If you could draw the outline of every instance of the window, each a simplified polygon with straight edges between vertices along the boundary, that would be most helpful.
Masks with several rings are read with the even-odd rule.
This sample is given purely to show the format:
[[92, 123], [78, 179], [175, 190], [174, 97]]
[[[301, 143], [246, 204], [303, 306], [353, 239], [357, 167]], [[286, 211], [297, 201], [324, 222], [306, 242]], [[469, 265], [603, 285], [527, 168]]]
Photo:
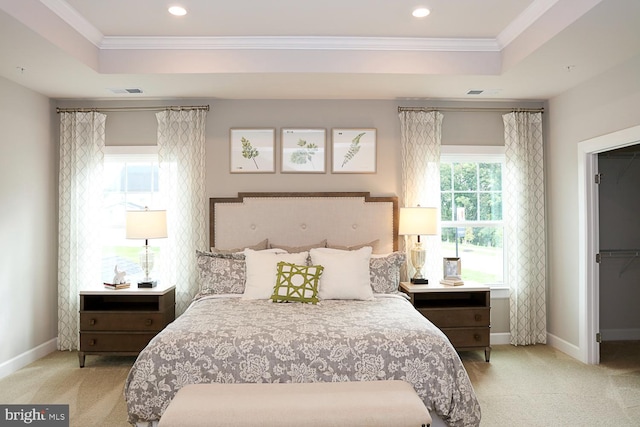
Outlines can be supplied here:
[[441, 212], [442, 256], [447, 257], [460, 257], [462, 264], [462, 279], [467, 281], [495, 285], [503, 284], [504, 261], [503, 238], [502, 181], [504, 161], [503, 147], [476, 147], [442, 146], [440, 169], [441, 189]]
[[[126, 210], [141, 210], [147, 207], [151, 209], [159, 209], [158, 203], [160, 194], [157, 149], [154, 145], [150, 147], [106, 147], [104, 168], [102, 235], [102, 280], [107, 282], [113, 279], [115, 266], [120, 271], [125, 271], [127, 280], [134, 280], [145, 275], [140, 266], [140, 255], [145, 241], [126, 239], [125, 233]], [[161, 240], [149, 240], [149, 244], [155, 253], [159, 255]]]

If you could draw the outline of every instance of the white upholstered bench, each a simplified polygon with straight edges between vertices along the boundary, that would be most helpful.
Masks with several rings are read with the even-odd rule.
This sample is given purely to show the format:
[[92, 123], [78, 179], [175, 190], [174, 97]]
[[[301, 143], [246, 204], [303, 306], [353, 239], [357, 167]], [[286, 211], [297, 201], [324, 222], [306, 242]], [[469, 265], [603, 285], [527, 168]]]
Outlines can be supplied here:
[[212, 427], [216, 426], [307, 427], [377, 427], [419, 427], [428, 426], [431, 422], [430, 414], [410, 384], [403, 381], [388, 380], [384, 381], [280, 384], [223, 384], [217, 383], [188, 385], [180, 389], [162, 416], [158, 427]]

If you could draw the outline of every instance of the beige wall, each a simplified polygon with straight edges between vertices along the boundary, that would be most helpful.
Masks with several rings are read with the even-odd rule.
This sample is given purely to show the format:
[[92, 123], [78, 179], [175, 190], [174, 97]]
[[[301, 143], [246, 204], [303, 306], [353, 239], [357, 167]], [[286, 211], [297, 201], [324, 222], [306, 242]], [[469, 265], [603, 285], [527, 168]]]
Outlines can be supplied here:
[[[540, 107], [544, 103], [509, 103], [505, 104], [487, 103], [432, 102], [428, 104], [382, 100], [374, 101], [349, 100], [345, 101], [318, 100], [235, 100], [200, 99], [188, 100], [137, 102], [122, 102], [60, 101], [58, 107], [115, 106], [210, 105], [206, 126], [206, 144], [207, 196], [233, 196], [240, 191], [367, 191], [377, 195], [400, 195], [400, 126], [397, 110], [398, 106], [497, 106]], [[314, 127], [327, 129], [327, 145], [330, 146], [331, 129], [341, 127], [377, 128], [377, 174], [332, 174], [328, 158], [327, 174], [280, 174], [279, 144], [280, 130], [284, 127]], [[230, 174], [229, 169], [229, 129], [234, 127], [261, 127], [276, 128], [276, 173], [266, 174]], [[446, 112], [443, 122], [443, 145], [503, 145], [503, 126], [500, 112]], [[106, 125], [106, 145], [155, 145], [157, 125], [153, 111], [138, 112], [109, 112]]]
[[51, 107], [48, 99], [0, 77], [0, 157], [0, 274], [0, 376], [12, 371], [54, 349], [57, 333], [57, 145], [51, 125]]
[[578, 201], [578, 168], [578, 146], [579, 142], [640, 124], [640, 57], [637, 57], [549, 101], [547, 118], [548, 132], [545, 158], [546, 162], [548, 227], [548, 257], [549, 261], [548, 288], [548, 332], [558, 345], [563, 346], [568, 353], [575, 352], [580, 345], [580, 320], [579, 315], [580, 289], [578, 281], [578, 267], [579, 233], [577, 217], [579, 208]]
[[[235, 100], [199, 99], [189, 100], [134, 102], [118, 102], [60, 101], [58, 107], [115, 106], [210, 105], [206, 126], [206, 184], [208, 197], [228, 197], [244, 191], [368, 191], [375, 195], [400, 195], [400, 125], [397, 106], [482, 107], [542, 107], [544, 103], [489, 103], [431, 102], [427, 103], [380, 100]], [[327, 145], [330, 145], [331, 129], [339, 127], [377, 128], [377, 174], [332, 174], [329, 162], [326, 174], [280, 174], [279, 144], [280, 130], [284, 127], [317, 127], [327, 129]], [[276, 174], [230, 174], [229, 169], [229, 129], [235, 127], [276, 127]], [[442, 139], [444, 145], [503, 145], [502, 112], [444, 112]], [[153, 112], [109, 112], [106, 124], [106, 145], [155, 145], [157, 125]], [[508, 300], [501, 299], [492, 302], [492, 334], [506, 334], [509, 330]]]

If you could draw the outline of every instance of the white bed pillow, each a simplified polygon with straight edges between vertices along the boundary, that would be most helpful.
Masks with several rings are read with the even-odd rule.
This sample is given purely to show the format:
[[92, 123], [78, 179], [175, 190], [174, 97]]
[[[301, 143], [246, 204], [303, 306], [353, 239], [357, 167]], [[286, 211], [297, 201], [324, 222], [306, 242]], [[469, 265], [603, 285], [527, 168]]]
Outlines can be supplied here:
[[347, 251], [328, 248], [310, 249], [310, 256], [313, 265], [322, 265], [324, 270], [319, 282], [318, 296], [320, 300], [327, 299], [370, 300], [374, 298], [370, 282], [370, 272], [369, 267], [372, 249], [368, 246], [357, 250]]
[[246, 280], [244, 292], [242, 298], [243, 300], [269, 299], [273, 292], [276, 281], [277, 267], [278, 262], [282, 261], [294, 264], [305, 264], [308, 256], [308, 252], [304, 252], [292, 254], [277, 252], [278, 249], [273, 250], [257, 251], [250, 249], [245, 249]]

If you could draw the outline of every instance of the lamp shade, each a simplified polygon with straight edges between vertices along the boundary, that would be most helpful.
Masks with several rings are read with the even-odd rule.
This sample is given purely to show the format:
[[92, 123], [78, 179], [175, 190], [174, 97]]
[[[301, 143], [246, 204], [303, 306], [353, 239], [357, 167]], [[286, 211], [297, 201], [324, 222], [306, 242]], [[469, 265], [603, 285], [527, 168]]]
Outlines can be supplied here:
[[126, 238], [131, 239], [142, 239], [165, 238], [167, 237], [167, 231], [166, 210], [142, 210], [140, 211], [126, 211]]
[[399, 229], [399, 235], [437, 235], [437, 216], [438, 210], [434, 207], [405, 207], [400, 208]]

